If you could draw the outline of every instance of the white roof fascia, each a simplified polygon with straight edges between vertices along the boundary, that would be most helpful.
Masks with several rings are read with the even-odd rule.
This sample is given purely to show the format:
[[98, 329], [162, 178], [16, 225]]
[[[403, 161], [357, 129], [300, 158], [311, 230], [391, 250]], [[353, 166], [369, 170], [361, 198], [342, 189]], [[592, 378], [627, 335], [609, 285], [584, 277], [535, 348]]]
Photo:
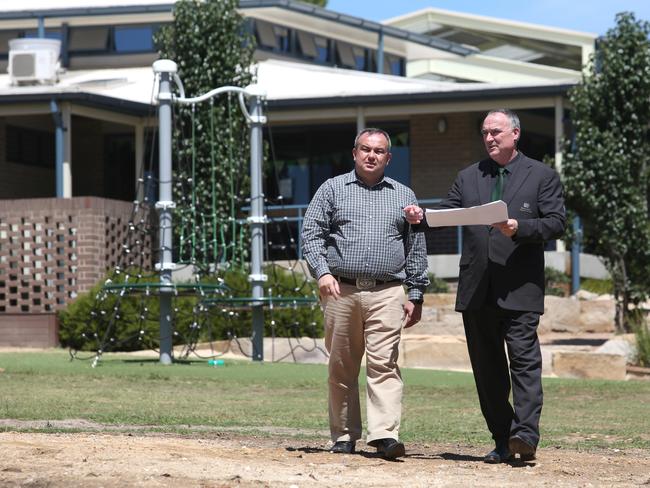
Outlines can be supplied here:
[[561, 43], [578, 46], [593, 43], [598, 36], [597, 34], [558, 28], [492, 17], [469, 14], [428, 7], [405, 15], [385, 20], [382, 23], [414, 31], [412, 25], [425, 19], [426, 25], [439, 24], [447, 26], [454, 26], [479, 31], [489, 32], [545, 41]]
[[598, 36], [597, 34], [550, 27], [536, 24], [508, 20], [499, 18], [456, 12], [429, 7], [411, 13], [385, 20], [381, 23], [420, 33], [424, 33], [437, 26], [443, 25], [468, 29], [473, 31], [506, 34], [512, 36], [582, 47], [582, 65], [586, 64], [594, 49], [594, 43]]
[[[480, 100], [465, 100], [441, 101], [413, 104], [391, 104], [366, 106], [362, 107], [366, 120], [373, 119], [408, 119], [411, 115], [430, 114], [444, 114], [470, 112], [486, 112], [501, 103], [499, 98], [491, 97], [490, 99]], [[356, 120], [359, 106], [351, 104], [347, 107], [325, 107], [284, 110], [275, 110], [272, 106], [266, 114], [272, 123], [291, 125], [298, 123], [342, 122]], [[508, 97], [504, 99], [504, 104], [514, 110], [549, 108], [555, 107], [556, 97]]]
[[14, 2], [3, 0], [0, 9], [1, 12], [23, 12], [37, 15], [39, 11], [50, 12], [57, 10], [76, 9], [91, 9], [102, 8], [125, 7], [131, 7], [159, 5], [169, 5], [171, 8], [175, 2], [170, 0], [25, 0]]
[[430, 60], [425, 59], [407, 62], [406, 71], [407, 77], [425, 77], [429, 74], [434, 74], [456, 79], [469, 80], [477, 82], [502, 83], [530, 83], [557, 80], [572, 82], [580, 81], [581, 72], [573, 70], [494, 57], [482, 55], [473, 55], [459, 60], [450, 59]]
[[[169, 13], [159, 12], [136, 14], [104, 15], [48, 17], [44, 19], [44, 24], [45, 28], [58, 28], [65, 23], [69, 26], [86, 26], [120, 24], [144, 24], [162, 22], [170, 22], [174, 19], [171, 10]], [[11, 19], [5, 20], [0, 18], [0, 29], [4, 30], [21, 29], [32, 29], [38, 26], [38, 18], [20, 19]]]

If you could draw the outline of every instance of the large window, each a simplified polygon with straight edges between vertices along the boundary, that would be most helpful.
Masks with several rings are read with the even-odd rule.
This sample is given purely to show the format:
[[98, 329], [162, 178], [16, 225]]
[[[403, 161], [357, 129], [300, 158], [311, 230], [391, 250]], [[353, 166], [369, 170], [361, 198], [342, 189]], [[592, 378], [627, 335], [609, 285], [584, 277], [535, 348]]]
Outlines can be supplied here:
[[[265, 193], [273, 200], [281, 196], [284, 204], [308, 204], [318, 187], [328, 178], [342, 174], [352, 170], [354, 166], [352, 152], [356, 129], [355, 124], [339, 124], [273, 128], [267, 134], [267, 139], [271, 137], [272, 156], [268, 166]], [[409, 126], [408, 122], [394, 121], [369, 121], [367, 125], [381, 127], [390, 134], [392, 143], [392, 160], [386, 171], [387, 175], [405, 184], [410, 185], [410, 169]]]

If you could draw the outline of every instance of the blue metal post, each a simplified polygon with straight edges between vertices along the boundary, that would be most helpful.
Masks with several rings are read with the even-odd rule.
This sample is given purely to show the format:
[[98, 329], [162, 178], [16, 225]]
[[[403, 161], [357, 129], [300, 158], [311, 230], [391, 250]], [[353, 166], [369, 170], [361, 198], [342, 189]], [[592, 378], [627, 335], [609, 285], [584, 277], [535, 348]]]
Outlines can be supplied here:
[[582, 228], [579, 216], [575, 216], [573, 223], [574, 238], [571, 250], [571, 294], [575, 295], [580, 288], [580, 257], [582, 234]]
[[64, 198], [63, 185], [64, 144], [64, 134], [65, 128], [63, 122], [63, 118], [56, 101], [53, 99], [50, 103], [50, 108], [55, 126], [55, 174], [56, 196], [58, 198]]
[[45, 34], [44, 17], [40, 16], [42, 17], [38, 17], [38, 37], [41, 38], [45, 38]]

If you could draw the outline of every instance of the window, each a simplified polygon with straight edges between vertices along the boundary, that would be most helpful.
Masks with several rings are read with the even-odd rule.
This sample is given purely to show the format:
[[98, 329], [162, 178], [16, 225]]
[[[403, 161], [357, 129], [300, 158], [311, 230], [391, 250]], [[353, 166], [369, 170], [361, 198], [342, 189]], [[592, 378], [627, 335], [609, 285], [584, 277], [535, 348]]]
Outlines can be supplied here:
[[311, 58], [316, 59], [319, 55], [314, 36], [310, 34], [300, 31], [299, 30], [297, 34], [300, 50], [303, 55]]
[[118, 26], [114, 28], [114, 47], [116, 52], [149, 52], [154, 51], [153, 37], [155, 29], [153, 25], [141, 25], [137, 26]]
[[263, 47], [274, 49], [278, 48], [277, 47], [277, 41], [274, 30], [273, 31], [273, 26], [264, 22], [257, 21], [255, 24], [258, 44]]
[[54, 167], [55, 151], [55, 141], [54, 134], [49, 132], [8, 125], [6, 127], [6, 159], [8, 162], [41, 167]]
[[341, 65], [346, 67], [353, 68], [356, 66], [355, 56], [351, 45], [340, 42], [336, 43], [338, 61]]
[[101, 26], [97, 27], [74, 27], [69, 30], [68, 49], [73, 52], [76, 51], [103, 51], [108, 50], [110, 30], [108, 26]]
[[404, 76], [404, 66], [403, 59], [399, 57], [392, 55], [388, 54], [384, 54], [384, 73], [389, 74], [400, 76]]
[[[45, 39], [52, 39], [61, 40], [62, 36], [60, 30], [56, 29], [57, 30], [45, 30]], [[37, 30], [29, 30], [31, 31], [26, 31], [22, 37], [29, 38], [38, 38], [39, 34]]]

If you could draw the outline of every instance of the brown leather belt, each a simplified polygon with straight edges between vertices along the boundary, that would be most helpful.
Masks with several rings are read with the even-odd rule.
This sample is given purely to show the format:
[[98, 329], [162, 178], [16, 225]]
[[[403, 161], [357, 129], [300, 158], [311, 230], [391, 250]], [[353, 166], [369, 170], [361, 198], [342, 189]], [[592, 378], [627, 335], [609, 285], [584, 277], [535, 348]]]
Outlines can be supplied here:
[[370, 278], [360, 278], [354, 279], [333, 275], [336, 280], [341, 282], [355, 286], [359, 289], [364, 290], [371, 289], [381, 285], [400, 282], [400, 280], [378, 280]]

